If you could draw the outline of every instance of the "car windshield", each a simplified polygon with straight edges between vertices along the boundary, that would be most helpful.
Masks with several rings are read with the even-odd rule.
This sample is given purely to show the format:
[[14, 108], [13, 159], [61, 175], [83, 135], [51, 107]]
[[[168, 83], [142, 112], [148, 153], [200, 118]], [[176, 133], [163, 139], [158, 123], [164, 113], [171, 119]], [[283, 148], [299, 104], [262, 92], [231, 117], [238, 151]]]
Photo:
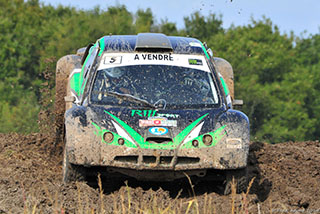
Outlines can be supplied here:
[[127, 66], [114, 67], [98, 70], [91, 92], [91, 103], [101, 105], [133, 106], [144, 106], [175, 109], [180, 108], [189, 108], [212, 107], [220, 102], [215, 88], [211, 73], [206, 71], [186, 67], [166, 65], [133, 65]]

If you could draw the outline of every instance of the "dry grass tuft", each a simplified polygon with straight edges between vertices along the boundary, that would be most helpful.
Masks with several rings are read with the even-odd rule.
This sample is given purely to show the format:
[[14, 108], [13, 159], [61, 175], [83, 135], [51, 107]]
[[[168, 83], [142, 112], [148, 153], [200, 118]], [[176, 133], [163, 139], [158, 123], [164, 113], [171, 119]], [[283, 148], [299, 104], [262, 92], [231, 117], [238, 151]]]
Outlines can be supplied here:
[[[187, 200], [183, 198], [180, 199], [182, 190], [177, 194], [175, 198], [169, 201], [162, 201], [156, 194], [152, 195], [149, 201], [141, 200], [133, 200], [132, 189], [128, 184], [128, 182], [125, 182], [125, 188], [120, 190], [118, 193], [112, 193], [112, 199], [110, 200], [110, 204], [107, 204], [103, 189], [100, 175], [98, 175], [98, 185], [97, 204], [93, 204], [83, 192], [81, 184], [77, 182], [75, 183], [77, 195], [75, 195], [75, 208], [73, 212], [77, 214], [103, 214], [107, 213], [126, 214], [207, 214], [217, 213], [217, 211], [214, 198], [206, 193], [202, 196], [201, 205], [200, 207], [199, 199], [196, 195], [193, 183], [189, 176], [185, 174], [190, 186], [190, 193], [191, 199]], [[246, 191], [241, 194], [236, 194], [236, 183], [234, 179], [232, 180], [230, 197], [231, 201], [230, 206], [230, 210], [231, 214], [238, 214], [261, 213], [261, 203], [254, 204], [249, 207], [249, 201], [248, 199], [249, 193], [255, 179], [254, 177], [249, 183]], [[58, 191], [54, 194], [50, 193], [45, 185], [44, 187], [44, 193], [47, 198], [48, 202], [52, 204], [52, 213], [59, 214], [70, 213], [70, 211], [65, 211], [62, 198], [59, 195]], [[31, 200], [33, 196], [27, 196], [24, 190], [23, 184], [21, 184], [22, 188], [22, 195], [24, 203], [23, 214], [30, 214], [43, 213], [37, 200]], [[277, 205], [283, 208], [287, 208], [284, 205], [279, 203]], [[271, 205], [272, 205], [270, 200], [270, 213], [272, 213]]]

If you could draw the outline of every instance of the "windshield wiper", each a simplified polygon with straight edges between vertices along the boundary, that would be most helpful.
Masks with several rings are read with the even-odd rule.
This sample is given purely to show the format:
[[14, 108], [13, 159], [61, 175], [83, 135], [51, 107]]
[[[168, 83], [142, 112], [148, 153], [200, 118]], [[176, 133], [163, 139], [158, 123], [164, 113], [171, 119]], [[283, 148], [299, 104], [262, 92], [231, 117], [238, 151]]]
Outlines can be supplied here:
[[104, 93], [107, 95], [113, 96], [115, 97], [126, 100], [141, 104], [145, 104], [144, 105], [155, 109], [156, 107], [155, 105], [148, 102], [147, 100], [141, 99], [132, 95], [128, 94], [124, 94], [116, 92], [109, 91]]

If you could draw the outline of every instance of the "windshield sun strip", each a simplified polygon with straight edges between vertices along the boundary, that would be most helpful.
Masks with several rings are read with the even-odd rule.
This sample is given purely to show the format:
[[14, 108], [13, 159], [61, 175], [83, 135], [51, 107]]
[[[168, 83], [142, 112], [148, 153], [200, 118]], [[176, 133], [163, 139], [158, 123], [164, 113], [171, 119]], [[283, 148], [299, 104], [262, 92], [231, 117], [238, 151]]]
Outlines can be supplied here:
[[[98, 70], [109, 68], [117, 66], [123, 66], [146, 65], [162, 65], [175, 66], [191, 68], [195, 69], [199, 69], [207, 72], [211, 72], [211, 70], [208, 65], [207, 63], [203, 63], [203, 65], [193, 65], [189, 63], [189, 59], [195, 59], [203, 61], [201, 62], [205, 62], [207, 61], [207, 57], [201, 54], [200, 55], [180, 54], [173, 54], [169, 53], [170, 57], [172, 57], [172, 60], [153, 60], [149, 59], [145, 56], [145, 58], [140, 55], [145, 55], [154, 54], [159, 55], [163, 54], [164, 55], [169, 55], [166, 53], [103, 53], [101, 57], [101, 60], [98, 67]], [[119, 58], [117, 57], [121, 58], [121, 62], [112, 63], [104, 59], [115, 58]], [[136, 55], [140, 56], [136, 58]]]

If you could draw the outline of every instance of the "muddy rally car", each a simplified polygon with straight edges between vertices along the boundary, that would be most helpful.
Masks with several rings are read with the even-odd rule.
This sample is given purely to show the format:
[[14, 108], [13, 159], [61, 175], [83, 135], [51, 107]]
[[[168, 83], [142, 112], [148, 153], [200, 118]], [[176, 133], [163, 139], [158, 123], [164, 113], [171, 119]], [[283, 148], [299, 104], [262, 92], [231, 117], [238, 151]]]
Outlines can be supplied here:
[[230, 193], [232, 177], [237, 184], [237, 192], [243, 191], [247, 184], [247, 163], [249, 143], [249, 122], [247, 116], [241, 112], [233, 109], [233, 105], [241, 105], [241, 101], [233, 98], [233, 73], [230, 64], [223, 59], [212, 57], [211, 51], [197, 39], [191, 38], [167, 36], [163, 34], [144, 33], [130, 36], [106, 36], [85, 48], [79, 49], [77, 54], [65, 56], [58, 61], [56, 75], [56, 106], [64, 117], [64, 123], [59, 134], [64, 135], [63, 181], [68, 182], [96, 177], [98, 172], [108, 181], [116, 180], [119, 175], [132, 177], [139, 180], [170, 181], [188, 176], [194, 179], [215, 180], [223, 181], [225, 195]]

